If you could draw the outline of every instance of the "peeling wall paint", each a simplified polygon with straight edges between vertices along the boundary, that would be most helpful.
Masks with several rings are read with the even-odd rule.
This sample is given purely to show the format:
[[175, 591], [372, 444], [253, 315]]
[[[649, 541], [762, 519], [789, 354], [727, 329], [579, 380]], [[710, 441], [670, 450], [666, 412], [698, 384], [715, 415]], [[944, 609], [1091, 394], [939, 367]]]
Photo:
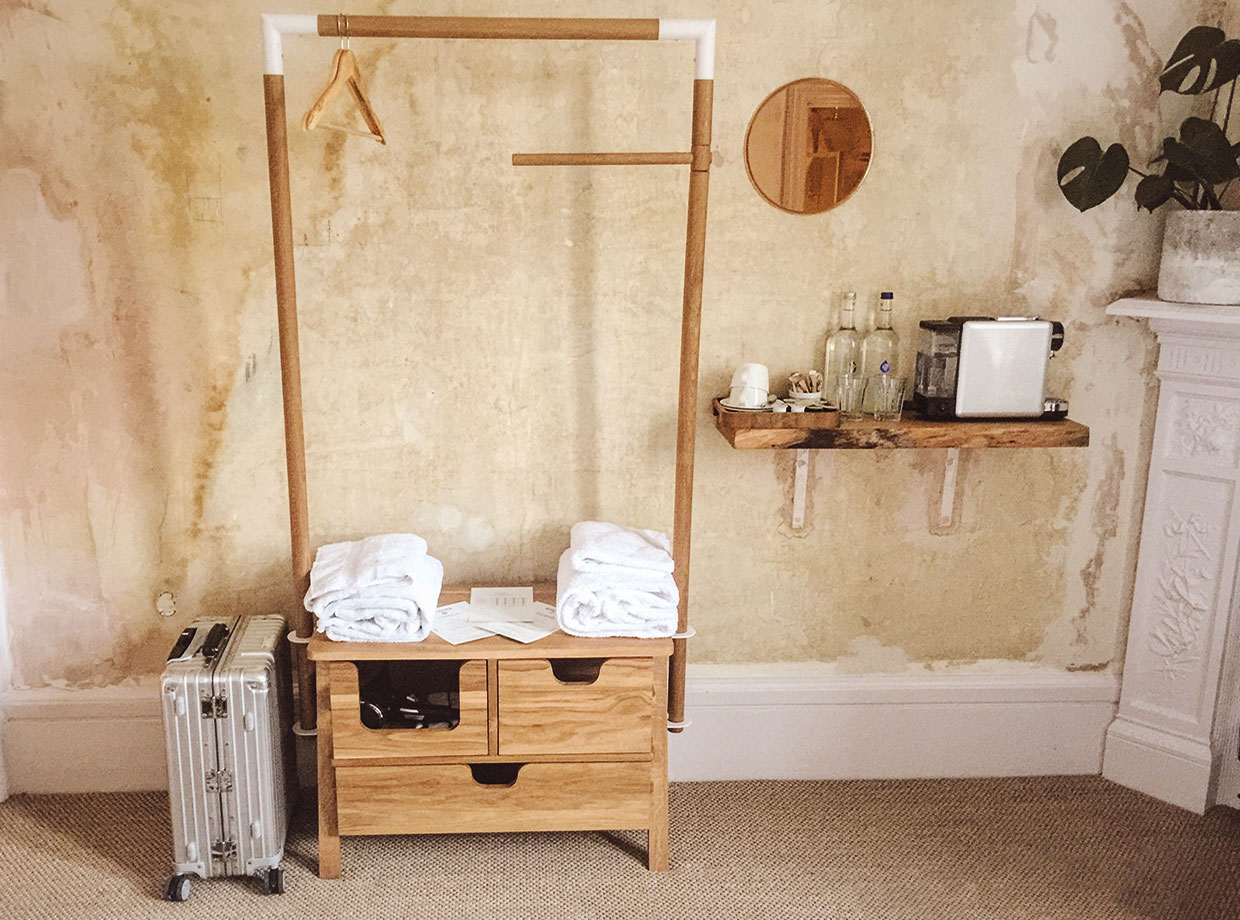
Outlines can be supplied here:
[[[1161, 218], [1137, 217], [1126, 194], [1082, 216], [1054, 188], [1057, 152], [1084, 132], [1149, 150], [1183, 106], [1155, 95], [1154, 73], [1188, 24], [1234, 18], [1218, 0], [1024, 0], [705, 2], [693, 4], [580, 0], [574, 15], [715, 15], [720, 21], [703, 334], [692, 587], [695, 661], [836, 661], [849, 672], [993, 659], [1066, 668], [1105, 668], [1119, 655], [1131, 591], [1154, 402], [1152, 335], [1102, 312], [1117, 294], [1153, 286]], [[313, 543], [403, 528], [425, 534], [453, 580], [548, 581], [572, 521], [593, 516], [670, 530], [685, 177], [682, 170], [513, 169], [512, 151], [683, 148], [687, 137], [689, 46], [354, 41], [389, 146], [295, 125], [327, 75], [332, 42], [296, 38], [285, 49]], [[155, 674], [173, 634], [198, 613], [288, 609], [288, 546], [257, 4], [8, 2], [0, 3], [0, 316], [0, 529], [15, 685], [86, 687]], [[868, 307], [882, 288], [898, 291], [896, 322], [908, 363], [917, 319], [963, 312], [1039, 313], [1068, 325], [1067, 347], [1052, 365], [1051, 386], [1094, 431], [1088, 451], [972, 451], [961, 465], [959, 521], [941, 535], [927, 525], [942, 475], [941, 453], [815, 453], [804, 530], [790, 529], [792, 455], [732, 451], [713, 430], [707, 406], [741, 360], [763, 360], [777, 377], [816, 364], [840, 292], [855, 289]], [[769, 208], [748, 185], [740, 148], [751, 111], [779, 84], [811, 74], [836, 78], [860, 94], [876, 127], [875, 161], [863, 186], [840, 210], [811, 219]], [[510, 15], [511, 4], [476, 0], [460, 13]], [[162, 594], [175, 595], [175, 614], [161, 615]], [[412, 12], [393, 1], [371, 11]]]

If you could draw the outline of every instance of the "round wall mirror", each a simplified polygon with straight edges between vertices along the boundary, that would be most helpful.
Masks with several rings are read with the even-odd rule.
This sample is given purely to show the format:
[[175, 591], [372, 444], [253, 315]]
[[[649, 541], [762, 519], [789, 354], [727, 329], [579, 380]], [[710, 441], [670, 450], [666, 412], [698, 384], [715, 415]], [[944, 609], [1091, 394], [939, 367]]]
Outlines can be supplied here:
[[823, 78], [805, 78], [784, 85], [767, 97], [754, 113], [745, 138], [745, 158], [748, 175], [755, 188], [770, 204], [791, 213], [812, 214], [832, 209], [850, 196], [865, 177], [872, 154], [872, 129], [868, 115], [858, 96], [842, 84]]

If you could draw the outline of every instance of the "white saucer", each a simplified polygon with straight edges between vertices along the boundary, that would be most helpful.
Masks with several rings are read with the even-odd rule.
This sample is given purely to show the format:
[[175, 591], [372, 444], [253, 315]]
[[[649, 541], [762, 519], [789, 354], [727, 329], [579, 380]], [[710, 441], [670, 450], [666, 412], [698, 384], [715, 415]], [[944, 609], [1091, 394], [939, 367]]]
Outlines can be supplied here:
[[742, 406], [730, 403], [728, 399], [720, 398], [719, 404], [730, 411], [745, 412], [762, 412], [769, 411], [770, 407], [774, 404], [775, 400], [771, 399], [765, 406], [758, 407]]

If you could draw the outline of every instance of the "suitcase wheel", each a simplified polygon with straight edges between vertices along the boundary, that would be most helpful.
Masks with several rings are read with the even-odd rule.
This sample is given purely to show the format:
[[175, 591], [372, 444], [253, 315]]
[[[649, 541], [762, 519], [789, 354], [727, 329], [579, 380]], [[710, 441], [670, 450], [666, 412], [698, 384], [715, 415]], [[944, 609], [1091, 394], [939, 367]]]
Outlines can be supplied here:
[[278, 867], [273, 867], [265, 872], [261, 877], [262, 891], [267, 894], [283, 894], [285, 890], [284, 872], [282, 868]]
[[183, 902], [188, 899], [191, 888], [190, 876], [185, 874], [178, 874], [170, 877], [165, 885], [164, 898], [169, 901], [178, 902]]

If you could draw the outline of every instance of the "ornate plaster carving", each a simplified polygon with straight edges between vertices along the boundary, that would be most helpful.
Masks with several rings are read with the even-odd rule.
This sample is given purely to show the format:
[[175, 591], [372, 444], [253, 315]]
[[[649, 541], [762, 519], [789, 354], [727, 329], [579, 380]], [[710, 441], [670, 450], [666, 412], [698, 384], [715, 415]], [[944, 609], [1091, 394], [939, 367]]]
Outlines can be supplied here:
[[1220, 527], [1211, 528], [1200, 513], [1193, 513], [1182, 519], [1174, 509], [1168, 509], [1163, 531], [1166, 538], [1153, 593], [1156, 621], [1148, 636], [1148, 647], [1159, 659], [1157, 670], [1168, 680], [1177, 680], [1195, 672], [1203, 654], [1203, 630], [1209, 619], [1218, 571]]
[[1176, 373], [1215, 377], [1226, 379], [1240, 378], [1240, 361], [1235, 353], [1224, 348], [1212, 347], [1195, 343], [1188, 344], [1176, 342], [1167, 344], [1161, 351], [1160, 369]]
[[1178, 399], [1168, 448], [1170, 456], [1235, 467], [1240, 459], [1240, 403], [1230, 400], [1201, 396], [1181, 395]]

